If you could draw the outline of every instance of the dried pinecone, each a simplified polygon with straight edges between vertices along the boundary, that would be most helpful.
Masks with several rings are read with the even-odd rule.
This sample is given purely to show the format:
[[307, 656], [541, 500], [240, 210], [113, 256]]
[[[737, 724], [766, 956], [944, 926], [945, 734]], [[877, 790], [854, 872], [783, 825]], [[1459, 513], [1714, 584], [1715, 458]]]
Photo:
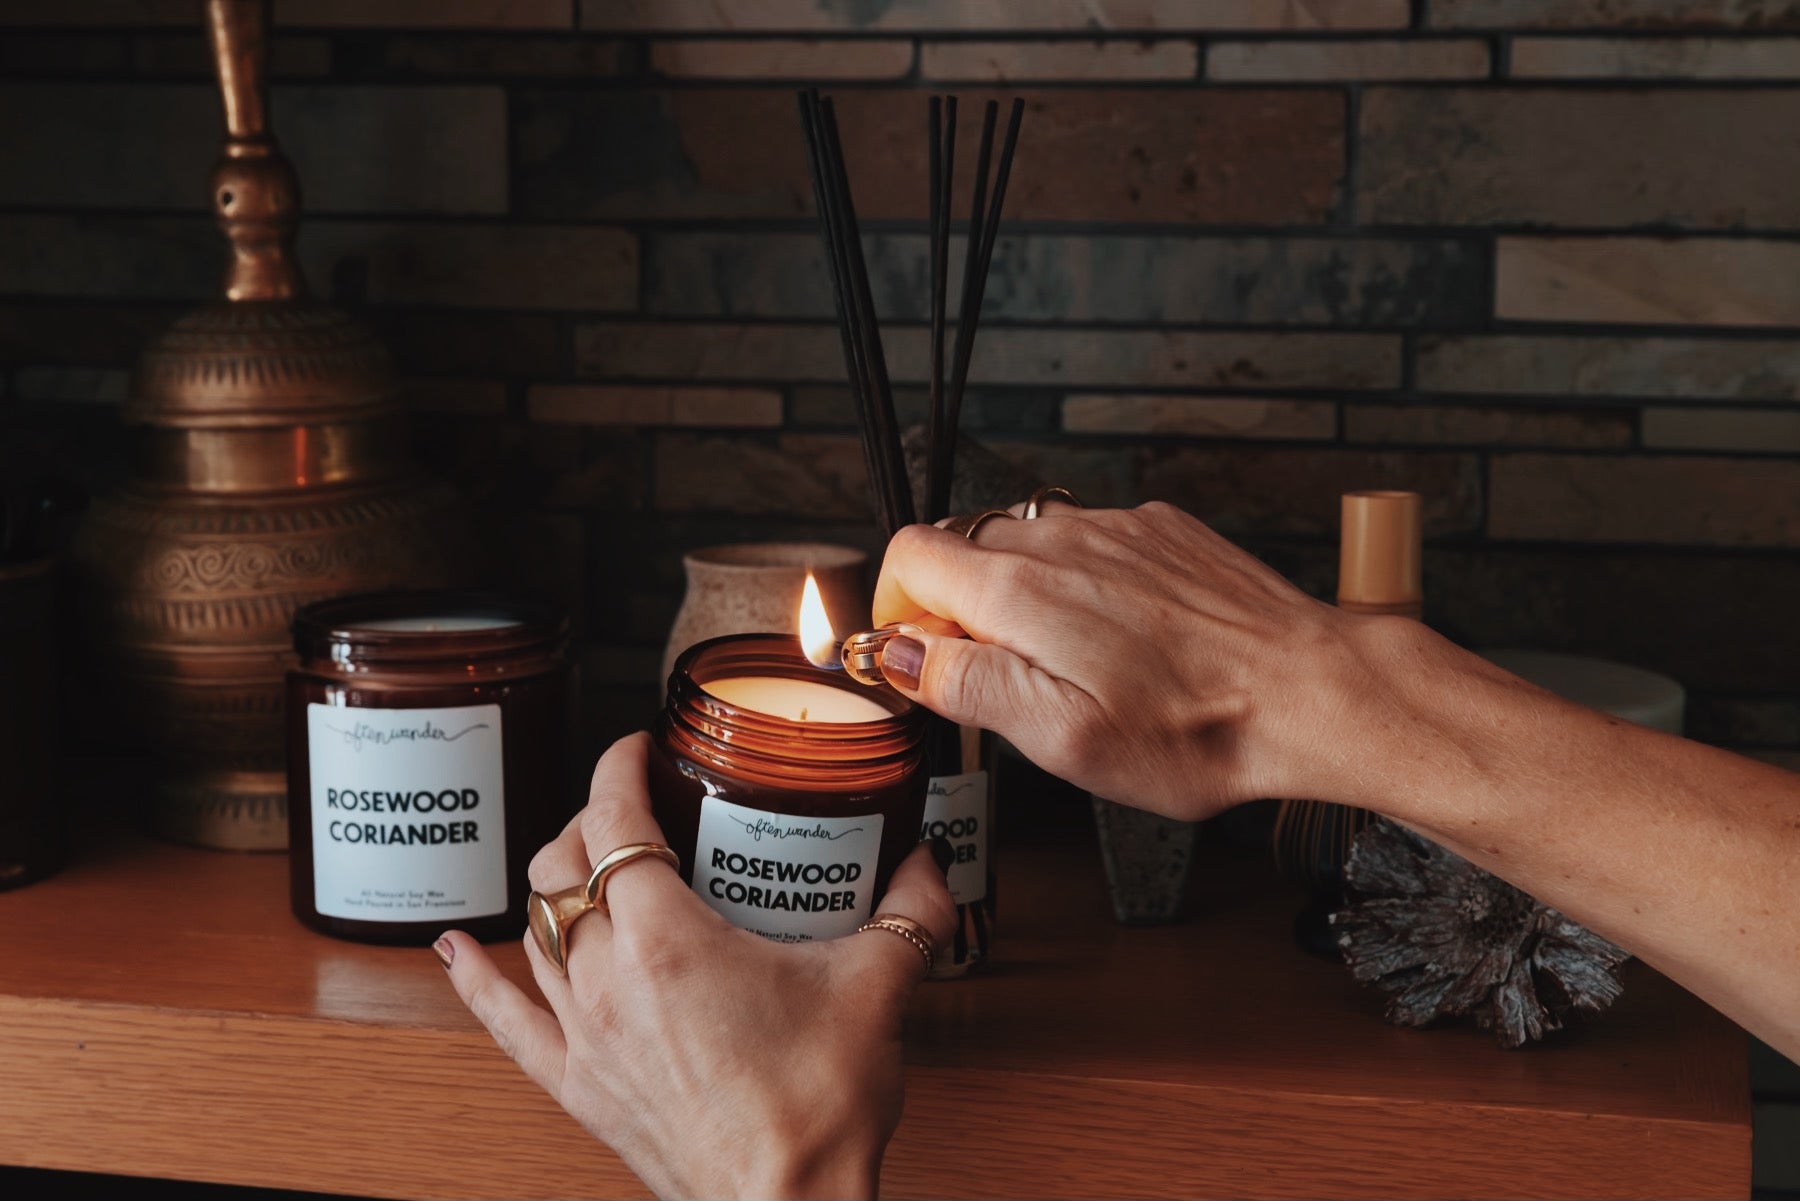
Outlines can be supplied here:
[[1466, 860], [1391, 822], [1377, 821], [1356, 837], [1344, 871], [1348, 904], [1330, 917], [1339, 945], [1355, 979], [1390, 994], [1385, 1017], [1396, 1025], [1421, 1026], [1443, 1016], [1469, 1014], [1482, 1029], [1491, 1029], [1504, 1047], [1515, 1048], [1561, 1028], [1575, 1012], [1599, 1013], [1623, 992], [1618, 968], [1628, 956], [1623, 950]]

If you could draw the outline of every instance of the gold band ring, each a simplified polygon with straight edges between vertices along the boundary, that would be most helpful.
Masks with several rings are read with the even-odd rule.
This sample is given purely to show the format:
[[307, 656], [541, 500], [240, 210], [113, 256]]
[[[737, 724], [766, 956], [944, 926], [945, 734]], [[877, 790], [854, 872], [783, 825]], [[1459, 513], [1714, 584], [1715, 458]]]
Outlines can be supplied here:
[[588, 900], [586, 885], [577, 885], [547, 894], [533, 891], [528, 899], [528, 926], [541, 952], [558, 973], [565, 975], [569, 934], [568, 928], [577, 918], [595, 909]]
[[1054, 485], [1048, 485], [1035, 490], [1026, 501], [1023, 518], [1029, 521], [1040, 516], [1045, 501], [1054, 500], [1079, 508], [1085, 507], [1070, 489]]
[[621, 846], [603, 857], [595, 866], [585, 886], [585, 895], [589, 905], [604, 913], [609, 913], [605, 898], [607, 878], [621, 867], [642, 857], [650, 856], [660, 859], [678, 872], [680, 863], [678, 855], [667, 846], [659, 843], [639, 843]]
[[1011, 519], [1014, 515], [1003, 509], [990, 509], [979, 513], [953, 516], [947, 520], [943, 528], [962, 535], [970, 541], [974, 541], [978, 530], [988, 519], [1001, 518]]
[[868, 922], [858, 928], [858, 933], [873, 930], [884, 930], [898, 935], [919, 951], [924, 960], [927, 974], [935, 967], [935, 947], [934, 940], [928, 929], [917, 921], [899, 914], [883, 913], [876, 915]]

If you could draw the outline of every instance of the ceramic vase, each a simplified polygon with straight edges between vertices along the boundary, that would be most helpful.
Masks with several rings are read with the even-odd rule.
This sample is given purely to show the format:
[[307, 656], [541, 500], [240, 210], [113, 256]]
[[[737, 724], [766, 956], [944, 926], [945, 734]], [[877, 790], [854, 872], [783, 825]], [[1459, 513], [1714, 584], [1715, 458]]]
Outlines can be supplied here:
[[794, 634], [807, 571], [814, 575], [834, 631], [841, 637], [868, 627], [870, 619], [870, 591], [866, 580], [868, 557], [864, 551], [850, 546], [807, 542], [766, 542], [721, 545], [693, 550], [682, 557], [687, 584], [682, 602], [671, 627], [661, 665], [661, 679], [667, 679], [679, 654], [696, 643], [727, 634], [766, 632]]

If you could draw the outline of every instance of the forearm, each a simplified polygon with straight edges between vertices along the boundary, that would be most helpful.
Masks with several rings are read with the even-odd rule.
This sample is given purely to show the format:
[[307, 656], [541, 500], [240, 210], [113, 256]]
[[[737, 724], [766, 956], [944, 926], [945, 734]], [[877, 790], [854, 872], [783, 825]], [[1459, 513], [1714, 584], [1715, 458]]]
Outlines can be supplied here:
[[1379, 653], [1361, 656], [1374, 672], [1366, 705], [1339, 704], [1339, 726], [1357, 753], [1338, 762], [1337, 797], [1403, 822], [1617, 942], [1791, 1056], [1800, 1053], [1800, 776], [1561, 701], [1422, 630], [1407, 634], [1386, 625], [1359, 636], [1379, 644]]

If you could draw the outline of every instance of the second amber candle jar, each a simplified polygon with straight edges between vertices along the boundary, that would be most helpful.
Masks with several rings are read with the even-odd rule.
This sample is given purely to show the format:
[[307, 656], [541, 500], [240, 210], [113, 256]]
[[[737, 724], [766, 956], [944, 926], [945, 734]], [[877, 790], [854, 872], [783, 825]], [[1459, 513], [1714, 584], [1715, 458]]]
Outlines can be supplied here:
[[793, 636], [736, 635], [700, 643], [680, 656], [670, 676], [667, 705], [653, 728], [650, 785], [655, 816], [682, 863], [682, 875], [708, 904], [736, 925], [776, 940], [794, 942], [845, 936], [869, 919], [894, 869], [919, 841], [928, 772], [921, 743], [927, 713], [889, 688], [870, 689], [808, 662]]

